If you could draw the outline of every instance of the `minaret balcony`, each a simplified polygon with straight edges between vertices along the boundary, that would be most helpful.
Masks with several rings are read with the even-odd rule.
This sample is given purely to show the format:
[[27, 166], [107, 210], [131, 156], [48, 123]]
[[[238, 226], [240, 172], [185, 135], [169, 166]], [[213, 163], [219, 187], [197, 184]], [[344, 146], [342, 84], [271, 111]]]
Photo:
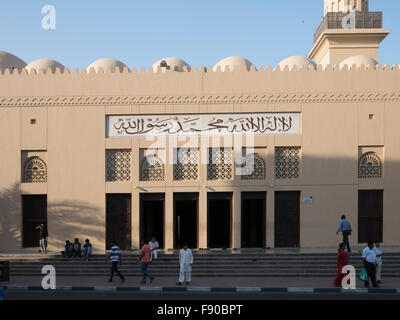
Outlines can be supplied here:
[[323, 32], [329, 29], [379, 29], [383, 28], [383, 12], [347, 12], [349, 13], [341, 12], [328, 12], [322, 19], [321, 23], [314, 35], [314, 44], [315, 44]]

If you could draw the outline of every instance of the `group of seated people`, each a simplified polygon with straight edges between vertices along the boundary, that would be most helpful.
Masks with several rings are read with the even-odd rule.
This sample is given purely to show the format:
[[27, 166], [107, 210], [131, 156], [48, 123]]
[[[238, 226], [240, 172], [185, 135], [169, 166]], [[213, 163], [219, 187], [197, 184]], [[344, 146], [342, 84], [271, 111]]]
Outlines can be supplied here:
[[72, 244], [69, 240], [65, 240], [65, 246], [64, 251], [61, 252], [62, 256], [65, 257], [82, 257], [83, 261], [88, 261], [88, 259], [92, 252], [92, 245], [89, 240], [90, 239], [86, 239], [84, 244], [82, 248], [82, 246], [77, 237]]

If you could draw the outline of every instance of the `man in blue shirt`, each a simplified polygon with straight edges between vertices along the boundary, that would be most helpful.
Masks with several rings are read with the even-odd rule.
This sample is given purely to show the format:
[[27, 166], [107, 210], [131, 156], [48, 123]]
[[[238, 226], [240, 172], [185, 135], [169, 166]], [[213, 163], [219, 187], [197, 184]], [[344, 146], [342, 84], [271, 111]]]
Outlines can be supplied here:
[[120, 277], [121, 281], [121, 283], [125, 282], [125, 278], [120, 272], [118, 269], [118, 264], [120, 264], [121, 266], [122, 261], [121, 254], [121, 250], [118, 246], [116, 241], [113, 241], [111, 250], [107, 257], [106, 262], [107, 263], [110, 259], [112, 264], [111, 269], [111, 275], [109, 280], [107, 281], [112, 282], [114, 274], [115, 273]]
[[351, 253], [351, 250], [349, 242], [349, 236], [351, 235], [352, 229], [349, 221], [346, 220], [346, 216], [344, 215], [342, 215], [337, 232], [337, 234], [340, 232], [342, 232], [343, 238], [343, 243], [346, 245], [348, 253]]
[[368, 279], [365, 282], [365, 287], [369, 289], [369, 279], [371, 279], [374, 288], [379, 288], [379, 285], [377, 284], [376, 277], [376, 271], [377, 259], [376, 250], [375, 250], [373, 241], [368, 241], [368, 245], [367, 246], [364, 250], [362, 256], [363, 264], [366, 269], [368, 275]]

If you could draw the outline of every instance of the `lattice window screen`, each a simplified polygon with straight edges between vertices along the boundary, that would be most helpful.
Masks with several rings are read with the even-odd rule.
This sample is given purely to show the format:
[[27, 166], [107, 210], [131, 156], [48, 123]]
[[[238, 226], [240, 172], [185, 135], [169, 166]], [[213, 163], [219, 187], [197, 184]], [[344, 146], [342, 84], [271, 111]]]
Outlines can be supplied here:
[[254, 154], [250, 154], [246, 156], [246, 162], [242, 167], [242, 173], [243, 173], [241, 177], [242, 180], [265, 180], [266, 178], [266, 163], [262, 155], [255, 153]]
[[232, 180], [233, 156], [233, 152], [232, 148], [210, 148], [209, 151], [208, 177], [208, 180]]
[[176, 157], [174, 167], [174, 180], [180, 181], [197, 180], [198, 178], [198, 150], [194, 149], [189, 149], [184, 148], [176, 150]]
[[382, 178], [383, 166], [382, 160], [380, 158], [375, 152], [367, 152], [363, 154], [362, 154], [359, 160], [359, 167], [358, 172], [359, 178], [363, 179], [368, 178]]
[[295, 179], [299, 178], [300, 174], [300, 154], [301, 148], [297, 147], [277, 147], [275, 151], [275, 179]]
[[165, 178], [165, 174], [164, 163], [157, 156], [153, 155], [147, 155], [142, 162], [141, 169], [141, 181], [163, 181]]
[[131, 151], [125, 150], [106, 150], [106, 182], [127, 181], [131, 181]]
[[25, 163], [23, 171], [23, 182], [28, 183], [46, 183], [47, 181], [47, 166], [44, 160], [37, 156], [33, 156], [33, 157], [28, 158]]

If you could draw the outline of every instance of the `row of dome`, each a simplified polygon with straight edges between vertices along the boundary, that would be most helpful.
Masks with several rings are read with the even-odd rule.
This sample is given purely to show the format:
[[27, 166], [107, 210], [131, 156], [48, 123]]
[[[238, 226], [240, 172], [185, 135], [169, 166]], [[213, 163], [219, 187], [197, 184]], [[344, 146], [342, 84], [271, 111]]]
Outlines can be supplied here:
[[[7, 52], [0, 51], [0, 70], [8, 68], [11, 69], [21, 69], [25, 68], [28, 72], [35, 69], [37, 73], [41, 70], [47, 71], [50, 68], [54, 73], [57, 68], [63, 72], [65, 68], [62, 64], [54, 60], [46, 59], [39, 59], [27, 64], [19, 58]], [[163, 72], [167, 69], [180, 72], [191, 70], [191, 66], [182, 59], [174, 58], [165, 58], [158, 61], [151, 66], [156, 73], [159, 67]], [[290, 70], [296, 66], [298, 69], [305, 68], [307, 69], [312, 68], [317, 69], [317, 65], [313, 60], [300, 56], [295, 56], [284, 59], [277, 65], [283, 70], [286, 66]], [[244, 58], [236, 56], [232, 56], [224, 59], [219, 62], [213, 67], [215, 72], [220, 66], [220, 70], [224, 72], [228, 67], [232, 70], [236, 67], [245, 67], [248, 71], [254, 65], [248, 60]], [[94, 69], [96, 73], [101, 69], [104, 71], [113, 71], [117, 68], [122, 72], [124, 68], [128, 68], [124, 63], [118, 60], [109, 58], [105, 58], [96, 61], [89, 65], [87, 69]], [[342, 61], [339, 65], [340, 69], [346, 65], [350, 67], [354, 65], [358, 67], [363, 66], [375, 68], [378, 64], [377, 61], [367, 56], [358, 55], [350, 57]]]

